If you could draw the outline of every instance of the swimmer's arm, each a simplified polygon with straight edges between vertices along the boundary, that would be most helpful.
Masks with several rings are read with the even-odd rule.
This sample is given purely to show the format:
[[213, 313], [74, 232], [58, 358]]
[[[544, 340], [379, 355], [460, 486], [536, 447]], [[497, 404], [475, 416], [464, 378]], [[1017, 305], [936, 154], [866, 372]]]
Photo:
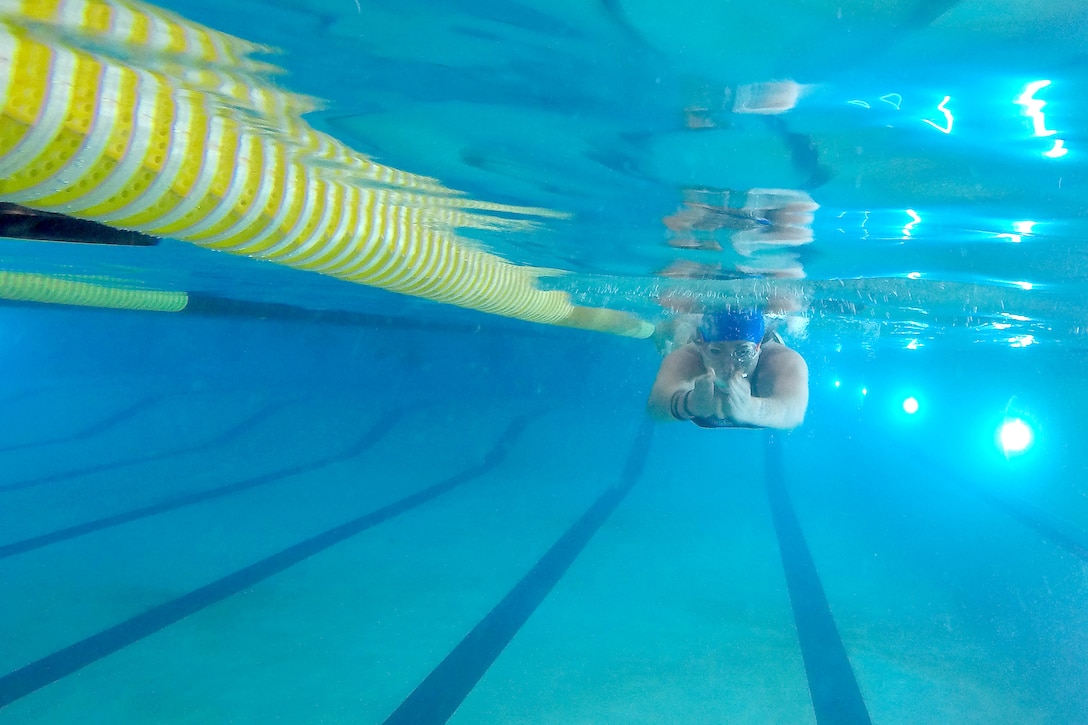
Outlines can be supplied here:
[[760, 397], [751, 397], [752, 404], [739, 421], [753, 426], [780, 429], [791, 429], [800, 425], [804, 419], [809, 397], [807, 364], [799, 354], [789, 348], [781, 348], [772, 356], [761, 362], [767, 369], [760, 371]]
[[695, 379], [706, 373], [701, 359], [693, 345], [689, 344], [676, 349], [664, 358], [659, 369], [648, 400], [647, 407], [649, 414], [656, 419], [665, 421], [679, 419], [673, 415], [674, 396], [678, 396], [676, 403], [682, 420], [691, 418], [691, 411], [683, 409], [681, 400], [687, 392], [693, 390]]

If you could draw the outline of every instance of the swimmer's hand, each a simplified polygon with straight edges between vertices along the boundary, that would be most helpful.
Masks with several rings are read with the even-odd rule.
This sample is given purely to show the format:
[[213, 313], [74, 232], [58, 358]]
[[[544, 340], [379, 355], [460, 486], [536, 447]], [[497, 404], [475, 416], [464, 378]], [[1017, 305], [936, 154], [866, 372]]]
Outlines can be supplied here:
[[753, 425], [757, 424], [759, 409], [759, 400], [751, 395], [750, 381], [739, 372], [735, 372], [728, 380], [728, 384], [723, 393], [723, 401], [721, 405], [723, 413], [722, 417], [727, 417], [738, 423]]
[[722, 396], [716, 393], [717, 377], [712, 369], [707, 373], [694, 379], [694, 386], [687, 400], [687, 410], [694, 416], [700, 418], [722, 418]]

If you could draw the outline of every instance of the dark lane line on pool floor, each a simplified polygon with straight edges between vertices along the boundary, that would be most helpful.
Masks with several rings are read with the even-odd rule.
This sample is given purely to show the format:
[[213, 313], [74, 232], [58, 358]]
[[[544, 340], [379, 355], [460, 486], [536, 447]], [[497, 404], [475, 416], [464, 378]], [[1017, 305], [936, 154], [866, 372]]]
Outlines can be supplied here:
[[1088, 563], [1088, 543], [1083, 534], [1079, 536], [1065, 530], [1068, 525], [1046, 512], [1041, 510], [1026, 502], [1004, 497], [992, 492], [985, 491], [975, 486], [974, 492], [977, 496], [1019, 523], [1023, 526], [1033, 530], [1041, 537]]
[[446, 493], [493, 470], [500, 464], [526, 427], [531, 416], [523, 414], [512, 421], [481, 463], [387, 505], [320, 533], [176, 598], [152, 608], [0, 677], [0, 709], [99, 660], [259, 583], [331, 547], [382, 523], [421, 506]]
[[402, 410], [396, 410], [383, 416], [346, 450], [304, 464], [300, 464], [221, 486], [182, 495], [157, 503], [74, 525], [6, 544], [0, 545], [0, 560], [60, 542], [102, 530], [254, 488], [286, 478], [319, 470], [325, 467], [357, 457], [384, 438], [402, 416]]
[[606, 490], [590, 507], [553, 545], [532, 568], [415, 689], [385, 721], [383, 725], [408, 725], [444, 723], [448, 720], [525, 623], [552, 590], [590, 540], [634, 486], [643, 470], [654, 428], [653, 422], [647, 418], [641, 424], [618, 482]]
[[[921, 465], [931, 471], [940, 471], [942, 475], [918, 479], [924, 486], [939, 496], [946, 496], [951, 493], [966, 497], [974, 497], [988, 504], [1023, 526], [1033, 531], [1054, 545], [1088, 562], [1088, 537], [1083, 530], [1073, 531], [1075, 526], [1025, 500], [1002, 494], [998, 491], [989, 489], [982, 484], [950, 468], [931, 455], [923, 448], [902, 437], [891, 450], [898, 450], [906, 465], [915, 468]], [[956, 486], [948, 486], [947, 481], [956, 481]], [[934, 486], [934, 481], [946, 482], [940, 486]]]
[[0, 454], [14, 451], [65, 443], [69, 443], [95, 436], [108, 429], [127, 421], [142, 411], [159, 403], [169, 396], [163, 395], [157, 395], [142, 399], [104, 419], [76, 432], [54, 438], [0, 446]]
[[767, 431], [765, 448], [765, 482], [795, 623], [816, 719], [817, 725], [871, 725], [871, 720], [828, 602], [818, 573], [786, 488], [783, 467], [782, 434]]
[[201, 452], [231, 443], [240, 437], [263, 419], [274, 414], [287, 405], [288, 401], [278, 401], [266, 405], [231, 428], [210, 440], [166, 451], [88, 466], [81, 468], [0, 485], [0, 492], [24, 489], [59, 482], [134, 465], [168, 459], [178, 456]]

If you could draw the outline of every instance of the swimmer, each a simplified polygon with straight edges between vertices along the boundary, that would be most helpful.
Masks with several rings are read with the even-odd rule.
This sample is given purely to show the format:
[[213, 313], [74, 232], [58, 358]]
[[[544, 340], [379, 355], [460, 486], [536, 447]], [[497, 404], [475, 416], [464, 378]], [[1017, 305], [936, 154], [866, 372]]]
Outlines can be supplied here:
[[662, 361], [648, 401], [649, 413], [660, 420], [690, 420], [702, 427], [761, 427], [790, 430], [802, 423], [808, 404], [808, 370], [804, 359], [795, 351], [786, 346], [774, 331], [767, 334], [762, 313], [758, 310], [708, 312], [702, 315], [695, 340], [672, 351]]

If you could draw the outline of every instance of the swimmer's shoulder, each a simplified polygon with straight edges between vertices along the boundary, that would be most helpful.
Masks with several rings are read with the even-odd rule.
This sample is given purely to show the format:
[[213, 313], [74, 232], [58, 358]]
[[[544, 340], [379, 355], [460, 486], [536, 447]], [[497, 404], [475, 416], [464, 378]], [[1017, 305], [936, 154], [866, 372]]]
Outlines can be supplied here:
[[758, 365], [766, 370], [781, 371], [789, 368], [800, 369], [807, 369], [807, 365], [801, 355], [786, 344], [779, 334], [770, 330], [761, 344], [761, 351]]

